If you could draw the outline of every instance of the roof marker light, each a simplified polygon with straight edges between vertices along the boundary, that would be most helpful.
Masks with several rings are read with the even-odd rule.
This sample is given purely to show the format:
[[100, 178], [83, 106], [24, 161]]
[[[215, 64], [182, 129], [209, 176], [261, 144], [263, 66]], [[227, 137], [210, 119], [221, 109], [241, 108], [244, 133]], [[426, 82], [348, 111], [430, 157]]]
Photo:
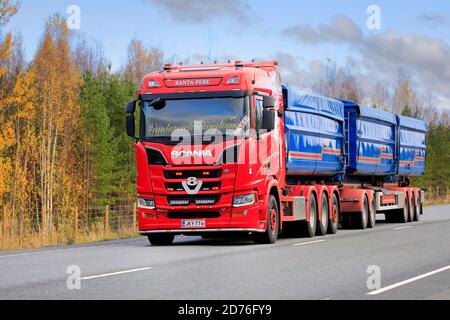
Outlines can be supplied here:
[[235, 85], [239, 84], [240, 80], [240, 77], [238, 76], [237, 76], [230, 78], [227, 82], [226, 84], [229, 85]]
[[148, 87], [152, 88], [156, 88], [161, 86], [160, 85], [158, 81], [154, 80], [149, 80], [148, 83]]

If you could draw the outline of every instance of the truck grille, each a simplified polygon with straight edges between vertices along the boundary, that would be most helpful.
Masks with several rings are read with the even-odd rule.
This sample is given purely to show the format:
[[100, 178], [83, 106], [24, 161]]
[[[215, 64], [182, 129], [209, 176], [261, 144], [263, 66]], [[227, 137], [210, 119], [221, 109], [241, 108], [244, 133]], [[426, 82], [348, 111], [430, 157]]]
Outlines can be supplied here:
[[214, 195], [212, 196], [169, 196], [167, 199], [169, 205], [174, 206], [187, 206], [192, 204], [199, 205], [213, 205], [219, 202], [220, 200], [220, 195], [216, 196]]
[[[204, 182], [200, 191], [219, 191], [221, 186], [221, 182]], [[182, 192], [186, 190], [183, 187], [182, 183], [165, 183], [166, 191], [171, 192]]]
[[211, 170], [210, 169], [206, 170], [178, 170], [164, 171], [164, 175], [166, 179], [170, 180], [170, 179], [174, 180], [175, 179], [185, 179], [193, 177], [197, 178], [212, 179], [216, 179], [221, 177], [222, 175], [222, 170], [220, 169], [215, 169]]

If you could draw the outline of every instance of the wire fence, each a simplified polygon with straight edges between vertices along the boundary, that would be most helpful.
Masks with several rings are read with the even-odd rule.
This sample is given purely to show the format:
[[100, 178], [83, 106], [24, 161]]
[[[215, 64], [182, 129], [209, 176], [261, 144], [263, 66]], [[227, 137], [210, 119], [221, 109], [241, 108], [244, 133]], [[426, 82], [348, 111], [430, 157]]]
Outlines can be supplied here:
[[425, 192], [425, 200], [427, 204], [429, 204], [450, 203], [450, 187], [443, 188], [441, 187], [428, 187]]
[[61, 245], [128, 237], [137, 235], [138, 230], [137, 225], [136, 204], [128, 205], [110, 205], [100, 208], [91, 208], [86, 210], [76, 207], [55, 208], [43, 221], [42, 212], [30, 213], [11, 213], [12, 209], [4, 208], [0, 213], [0, 249], [12, 249], [36, 247], [51, 245]]

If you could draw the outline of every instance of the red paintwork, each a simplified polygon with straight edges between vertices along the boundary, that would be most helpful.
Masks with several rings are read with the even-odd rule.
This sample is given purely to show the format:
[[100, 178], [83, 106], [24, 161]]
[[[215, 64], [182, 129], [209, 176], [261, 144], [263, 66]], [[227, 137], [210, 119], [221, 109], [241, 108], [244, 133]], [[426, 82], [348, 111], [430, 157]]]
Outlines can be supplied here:
[[[292, 202], [294, 196], [302, 196], [306, 198], [306, 219], [309, 220], [309, 199], [314, 196], [317, 201], [318, 218], [321, 218], [321, 201], [323, 196], [328, 197], [329, 207], [328, 211], [330, 219], [338, 219], [337, 212], [362, 212], [364, 196], [367, 196], [370, 205], [374, 196], [374, 191], [367, 189], [362, 185], [347, 186], [325, 185], [286, 185], [284, 118], [276, 118], [276, 130], [257, 139], [255, 137], [237, 142], [242, 145], [239, 164], [214, 165], [224, 149], [237, 143], [231, 142], [210, 146], [196, 145], [182, 148], [186, 151], [210, 150], [211, 154], [193, 162], [177, 163], [171, 156], [172, 150], [180, 151], [179, 147], [155, 143], [139, 142], [135, 144], [137, 164], [137, 192], [140, 197], [155, 199], [157, 210], [138, 209], [139, 229], [144, 232], [158, 230], [178, 230], [182, 232], [181, 224], [182, 220], [169, 217], [173, 213], [183, 213], [220, 212], [220, 217], [206, 219], [206, 229], [248, 229], [265, 231], [269, 223], [276, 225], [272, 211], [268, 217], [268, 199], [271, 191], [283, 202]], [[236, 90], [261, 92], [272, 96], [277, 100], [276, 110], [284, 110], [280, 76], [277, 63], [273, 61], [258, 63], [250, 63], [239, 66], [234, 64], [181, 66], [172, 66], [170, 70], [150, 74], [145, 77], [139, 91], [139, 95], [197, 92], [216, 92]], [[220, 201], [214, 205], [191, 205], [175, 207], [168, 203], [167, 196], [183, 196], [187, 193], [166, 190], [164, 171], [211, 170], [220, 169], [223, 173], [219, 179], [201, 179], [205, 182], [221, 182], [220, 190], [199, 193], [198, 195], [221, 195]], [[149, 166], [145, 148], [157, 149], [163, 154], [170, 166]], [[255, 204], [242, 208], [232, 208], [233, 196], [247, 194], [256, 192], [257, 199]], [[270, 150], [254, 164], [249, 164], [246, 157], [254, 152], [256, 147], [269, 144]], [[416, 201], [420, 190], [415, 188], [401, 188], [388, 185], [388, 189], [415, 194]], [[293, 216], [283, 216], [283, 206], [279, 202], [281, 229], [284, 222], [293, 221]], [[386, 196], [382, 198], [385, 205], [395, 201], [395, 197]], [[338, 208], [333, 208], [332, 203], [333, 193], [338, 197]], [[336, 153], [341, 151], [324, 148], [323, 153]], [[149, 87], [149, 81], [158, 82], [159, 87]], [[238, 83], [226, 84], [232, 78], [239, 78]], [[289, 190], [289, 196], [281, 196], [282, 189]], [[356, 202], [347, 202], [348, 199], [356, 199]], [[169, 180], [180, 183], [185, 180]], [[306, 153], [298, 156], [310, 157]], [[252, 109], [256, 100], [253, 96]], [[254, 125], [254, 115], [252, 111], [252, 122]]]

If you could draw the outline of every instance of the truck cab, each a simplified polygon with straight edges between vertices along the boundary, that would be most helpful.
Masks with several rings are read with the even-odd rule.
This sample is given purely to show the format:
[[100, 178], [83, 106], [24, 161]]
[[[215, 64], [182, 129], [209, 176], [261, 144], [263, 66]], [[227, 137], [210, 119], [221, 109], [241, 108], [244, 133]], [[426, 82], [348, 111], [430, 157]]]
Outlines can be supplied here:
[[138, 219], [140, 233], [147, 236], [152, 244], [161, 245], [172, 244], [175, 235], [206, 235], [210, 233], [238, 232], [252, 235], [256, 242], [271, 243], [276, 242], [281, 226], [281, 191], [285, 186], [285, 156], [283, 92], [277, 62], [243, 63], [237, 60], [236, 63], [186, 66], [166, 65], [162, 71], [149, 74], [144, 79], [140, 88], [138, 100], [128, 103], [126, 110], [127, 134], [136, 139], [135, 147], [137, 164]]

